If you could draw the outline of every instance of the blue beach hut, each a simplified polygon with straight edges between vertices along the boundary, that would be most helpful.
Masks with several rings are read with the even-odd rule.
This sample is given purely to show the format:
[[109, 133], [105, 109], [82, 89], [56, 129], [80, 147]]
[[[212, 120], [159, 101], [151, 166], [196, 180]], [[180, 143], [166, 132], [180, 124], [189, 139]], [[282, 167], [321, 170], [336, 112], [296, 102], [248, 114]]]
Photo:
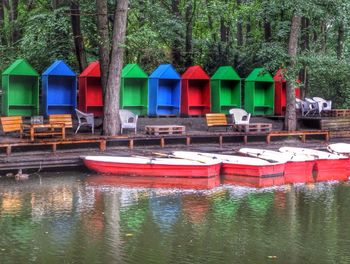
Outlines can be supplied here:
[[51, 66], [46, 69], [42, 75], [42, 113], [46, 116], [50, 114], [73, 114], [77, 105], [77, 78], [75, 73], [64, 61], [60, 60], [56, 60]]
[[181, 77], [176, 71], [171, 64], [162, 64], [149, 76], [149, 112], [148, 112], [150, 116], [171, 115], [179, 115], [180, 111], [180, 104], [181, 82]]

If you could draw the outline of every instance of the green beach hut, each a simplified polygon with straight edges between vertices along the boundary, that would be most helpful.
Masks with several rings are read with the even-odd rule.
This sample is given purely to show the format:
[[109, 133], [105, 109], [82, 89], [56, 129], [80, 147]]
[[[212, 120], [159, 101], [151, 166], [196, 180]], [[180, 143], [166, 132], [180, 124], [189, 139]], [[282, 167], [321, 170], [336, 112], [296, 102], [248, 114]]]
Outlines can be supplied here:
[[121, 87], [120, 94], [120, 105], [121, 109], [126, 109], [138, 115], [147, 115], [148, 97], [148, 75], [141, 69], [139, 65], [135, 64], [127, 64], [122, 71]]
[[211, 81], [211, 102], [212, 112], [215, 112], [229, 114], [229, 110], [232, 108], [241, 108], [241, 79], [235, 70], [230, 66], [222, 66], [218, 68], [218, 69], [212, 77], [210, 83]]
[[245, 89], [244, 100], [245, 110], [253, 115], [274, 115], [274, 81], [270, 73], [266, 69], [262, 68], [255, 68], [249, 75], [245, 80]]
[[2, 115], [7, 116], [16, 116], [14, 115], [26, 116], [39, 115], [39, 75], [31, 66], [27, 61], [22, 59], [18, 59], [7, 68], [2, 74], [2, 87], [3, 91], [2, 102]]

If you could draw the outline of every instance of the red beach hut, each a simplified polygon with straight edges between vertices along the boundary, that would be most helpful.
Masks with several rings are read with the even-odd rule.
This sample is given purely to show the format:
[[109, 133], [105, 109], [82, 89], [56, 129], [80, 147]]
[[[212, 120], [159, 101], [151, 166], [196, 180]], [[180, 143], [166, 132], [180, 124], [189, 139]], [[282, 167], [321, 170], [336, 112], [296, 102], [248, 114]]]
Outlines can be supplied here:
[[96, 61], [89, 64], [87, 68], [80, 74], [79, 79], [79, 110], [90, 113], [94, 113], [95, 116], [103, 116], [103, 101], [101, 81], [100, 66], [99, 62]]
[[181, 114], [186, 116], [193, 115], [203, 115], [211, 111], [210, 106], [210, 78], [203, 69], [199, 66], [191, 66], [183, 73], [182, 78], [181, 101]]
[[[284, 77], [284, 69], [279, 69], [273, 79], [274, 79], [275, 85], [275, 100], [274, 104], [275, 114], [276, 115], [280, 116], [285, 115], [286, 105], [286, 80]], [[295, 94], [297, 98], [300, 98], [300, 90], [297, 86], [295, 89]]]

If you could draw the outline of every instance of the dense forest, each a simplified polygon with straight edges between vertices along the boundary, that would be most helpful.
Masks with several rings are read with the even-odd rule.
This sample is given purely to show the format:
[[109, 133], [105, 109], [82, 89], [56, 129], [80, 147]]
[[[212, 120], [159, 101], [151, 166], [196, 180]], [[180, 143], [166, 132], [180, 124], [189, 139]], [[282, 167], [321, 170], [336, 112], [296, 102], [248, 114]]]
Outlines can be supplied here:
[[[126, 34], [126, 40], [124, 46], [124, 63], [139, 63], [144, 70], [149, 73], [161, 63], [171, 63], [182, 73], [188, 65], [201, 64], [211, 75], [220, 65], [232, 65], [243, 79], [253, 68], [265, 67], [273, 74], [281, 67], [288, 68], [287, 79], [292, 80], [299, 76], [302, 96], [319, 96], [332, 99], [336, 108], [350, 107], [350, 59], [348, 45], [350, 40], [349, 32], [350, 0], [156, 0], [129, 0]], [[64, 59], [79, 73], [89, 62], [99, 58], [99, 49], [102, 39], [98, 27], [98, 3], [104, 1], [84, 0], [77, 1], [57, 0], [0, 0], [0, 70], [5, 69], [15, 58], [26, 58], [40, 73], [56, 59]], [[294, 29], [298, 31], [296, 53], [291, 63], [290, 42], [292, 25], [295, 20]], [[108, 0], [108, 30], [111, 35], [115, 18], [114, 12], [115, 0]]]

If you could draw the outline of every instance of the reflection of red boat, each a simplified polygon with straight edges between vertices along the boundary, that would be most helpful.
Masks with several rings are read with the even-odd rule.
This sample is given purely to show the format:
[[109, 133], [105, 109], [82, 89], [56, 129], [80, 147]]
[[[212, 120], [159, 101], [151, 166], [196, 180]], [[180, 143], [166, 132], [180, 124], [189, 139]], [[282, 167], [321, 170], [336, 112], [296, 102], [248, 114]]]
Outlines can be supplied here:
[[88, 156], [83, 159], [85, 165], [90, 169], [99, 173], [108, 174], [128, 176], [141, 176], [164, 177], [191, 178], [208, 178], [218, 176], [220, 173], [220, 162], [211, 160], [212, 161], [202, 161], [204, 162], [190, 160], [167, 158], [161, 158], [133, 157], [100, 156]]
[[106, 176], [100, 175], [98, 176], [91, 176], [87, 177], [87, 181], [89, 184], [104, 185], [109, 185], [121, 187], [127, 187], [150, 188], [172, 188], [195, 189], [211, 189], [216, 187], [220, 185], [220, 176], [218, 176], [207, 178], [184, 178], [168, 177], [170, 178], [162, 177], [147, 177], [139, 176], [135, 177], [131, 176]]

